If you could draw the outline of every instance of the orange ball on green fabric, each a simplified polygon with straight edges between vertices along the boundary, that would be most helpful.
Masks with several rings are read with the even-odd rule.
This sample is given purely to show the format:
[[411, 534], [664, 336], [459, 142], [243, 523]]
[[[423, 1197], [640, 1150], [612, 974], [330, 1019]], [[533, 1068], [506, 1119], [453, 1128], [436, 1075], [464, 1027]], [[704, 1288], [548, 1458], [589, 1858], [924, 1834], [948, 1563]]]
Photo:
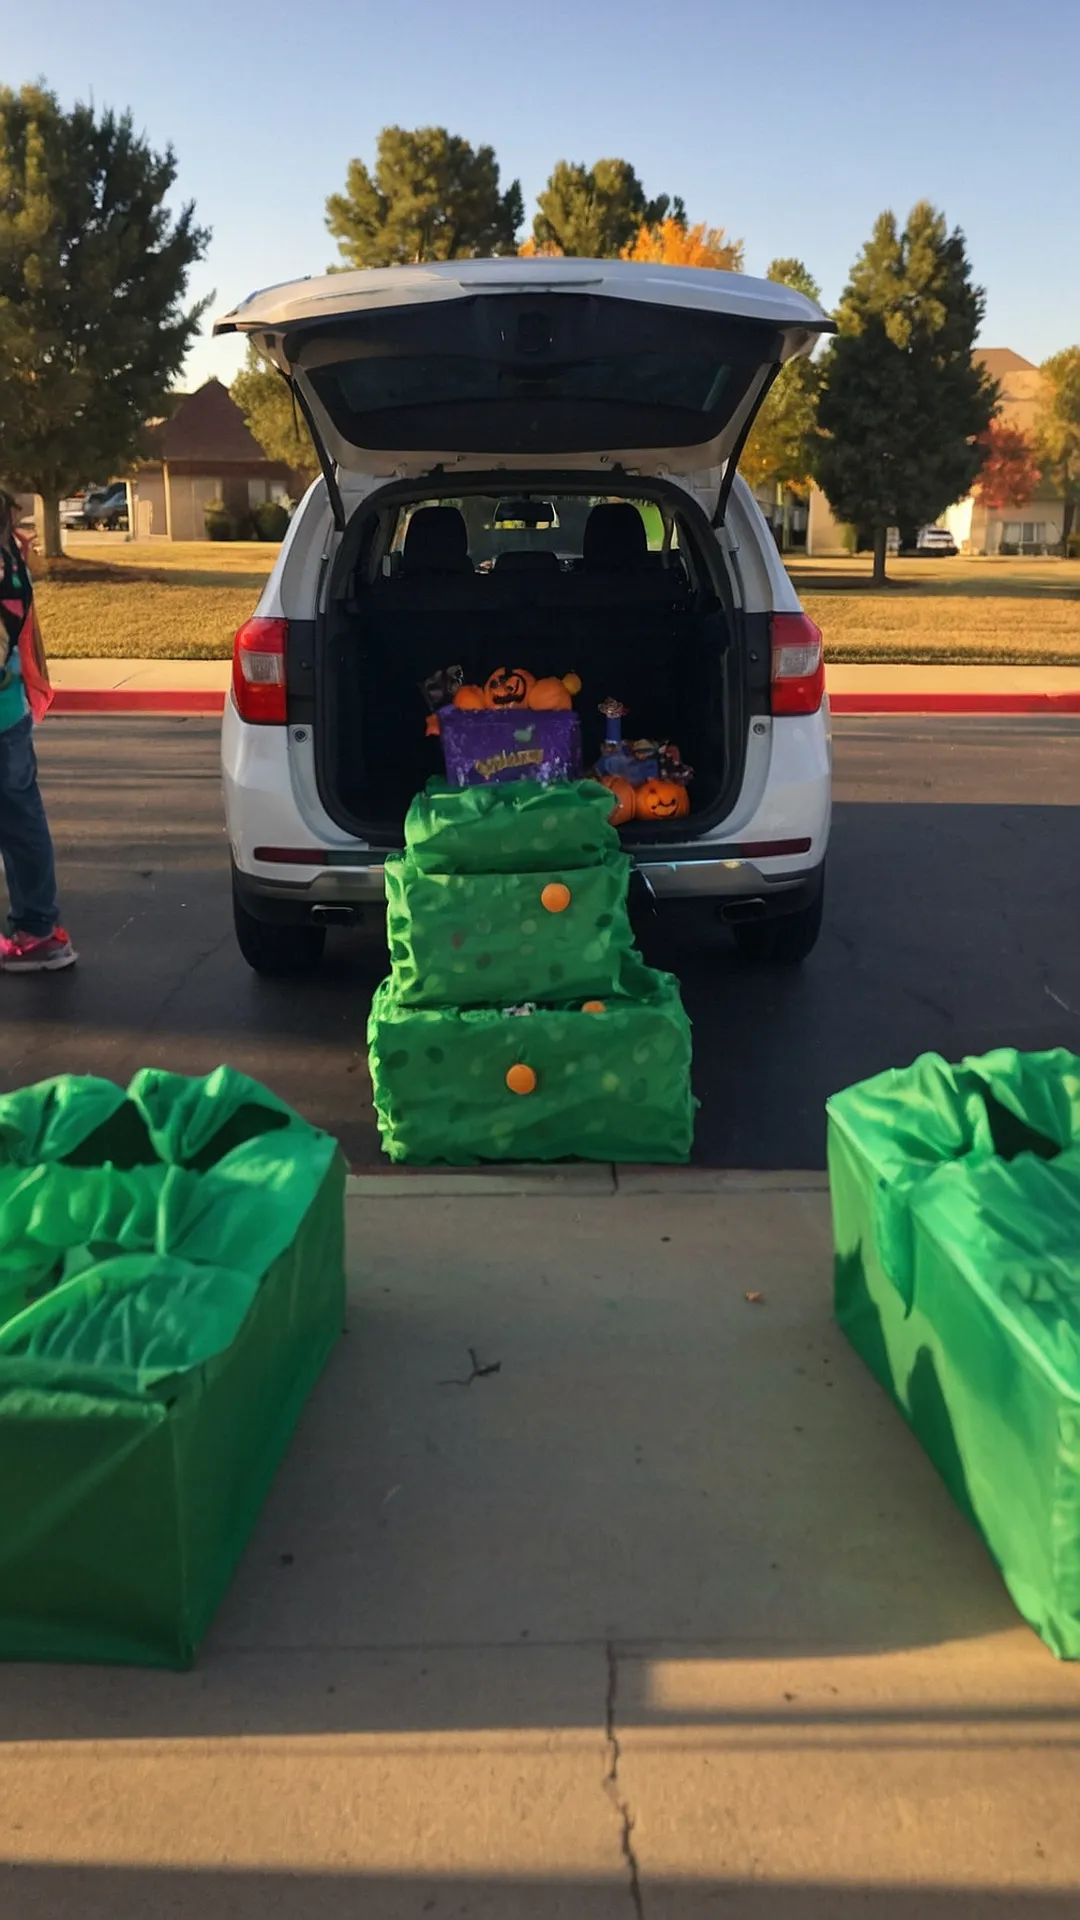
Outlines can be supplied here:
[[560, 913], [566, 910], [571, 903], [571, 890], [563, 883], [554, 882], [546, 884], [540, 895], [541, 903], [545, 910], [552, 913]]
[[601, 1013], [606, 1012], [606, 1003], [601, 1000], [595, 999], [591, 999], [582, 1004], [581, 1012], [590, 1013]]
[[528, 1095], [535, 1090], [537, 1083], [537, 1076], [534, 1070], [524, 1063], [516, 1063], [506, 1073], [506, 1085], [511, 1092], [520, 1095]]

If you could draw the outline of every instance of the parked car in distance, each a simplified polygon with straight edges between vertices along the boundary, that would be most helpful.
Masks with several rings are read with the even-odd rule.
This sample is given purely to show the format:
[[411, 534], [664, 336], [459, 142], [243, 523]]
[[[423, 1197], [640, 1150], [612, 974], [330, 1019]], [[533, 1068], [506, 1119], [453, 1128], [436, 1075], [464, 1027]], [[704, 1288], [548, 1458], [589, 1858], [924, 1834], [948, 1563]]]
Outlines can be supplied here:
[[129, 525], [127, 488], [125, 482], [117, 482], [107, 488], [88, 493], [84, 502], [82, 524], [89, 529], [106, 531], [127, 530]]
[[259, 973], [301, 972], [318, 964], [328, 928], [382, 907], [386, 853], [401, 849], [406, 808], [439, 766], [422, 688], [456, 661], [478, 687], [503, 668], [577, 677], [585, 765], [596, 762], [613, 699], [637, 737], [672, 742], [693, 778], [663, 818], [637, 811], [619, 830], [642, 891], [656, 899], [695, 900], [725, 921], [746, 960], [797, 964], [810, 953], [820, 930], [830, 814], [831, 746], [821, 633], [802, 608], [761, 511], [735, 463], [776, 369], [834, 328], [820, 308], [793, 289], [740, 274], [563, 258], [462, 260], [337, 274], [257, 293], [216, 324], [217, 334], [242, 333], [290, 380], [314, 435], [323, 473], [298, 508], [258, 606], [238, 632], [221, 742], [237, 944]]
[[60, 520], [62, 528], [68, 530], [81, 529], [84, 525], [84, 513], [88, 492], [80, 491], [60, 501]]
[[959, 550], [951, 531], [946, 527], [934, 525], [923, 527], [918, 533], [916, 543], [916, 551], [918, 555], [926, 557], [943, 557], [956, 556]]

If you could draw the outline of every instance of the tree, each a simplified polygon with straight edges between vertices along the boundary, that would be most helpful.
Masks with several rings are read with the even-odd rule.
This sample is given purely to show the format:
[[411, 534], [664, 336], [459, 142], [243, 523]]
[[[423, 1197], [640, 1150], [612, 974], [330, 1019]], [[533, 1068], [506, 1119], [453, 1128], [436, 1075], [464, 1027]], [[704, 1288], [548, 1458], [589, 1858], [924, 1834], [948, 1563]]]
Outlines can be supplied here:
[[875, 584], [884, 584], [887, 529], [933, 522], [946, 506], [968, 494], [984, 458], [977, 438], [988, 429], [998, 401], [995, 384], [971, 356], [984, 308], [984, 293], [972, 283], [963, 234], [947, 231], [945, 217], [923, 201], [913, 208], [902, 234], [891, 211], [879, 215], [872, 237], [856, 262], [837, 314], [839, 333], [824, 357], [815, 464], [817, 477], [838, 519], [867, 527], [873, 535]]
[[642, 226], [657, 227], [671, 215], [680, 227], [687, 225], [682, 199], [662, 195], [649, 202], [632, 165], [621, 159], [601, 159], [590, 169], [580, 163], [558, 162], [538, 200], [531, 241], [522, 248], [521, 252], [593, 258], [616, 258], [632, 247]]
[[389, 125], [379, 133], [374, 176], [359, 158], [349, 162], [345, 193], [328, 197], [326, 223], [347, 266], [362, 268], [516, 253], [516, 234], [525, 216], [520, 186], [516, 179], [504, 193], [499, 191], [500, 171], [491, 146], [474, 149], [467, 141], [441, 127], [409, 129]]
[[[820, 361], [802, 355], [782, 367], [755, 420], [739, 464], [752, 487], [771, 486], [805, 496], [809, 492], [822, 373]], [[821, 290], [803, 263], [795, 258], [775, 259], [767, 269], [767, 279], [792, 287], [820, 304]]]
[[1036, 464], [1033, 441], [1024, 431], [996, 418], [979, 438], [979, 444], [984, 450], [983, 464], [972, 491], [978, 504], [995, 509], [1026, 505], [1030, 501], [1042, 476]]
[[58, 505], [64, 493], [94, 477], [106, 478], [125, 468], [139, 451], [147, 418], [162, 411], [162, 397], [179, 373], [207, 303], [184, 309], [189, 270], [205, 253], [210, 234], [196, 225], [192, 204], [173, 218], [164, 205], [178, 173], [172, 148], [156, 154], [134, 133], [131, 117], [78, 104], [66, 114], [54, 95], [35, 85], [17, 92], [0, 88], [0, 462], [8, 485], [41, 495], [44, 504], [43, 549], [52, 558], [62, 553]]
[[642, 223], [632, 243], [622, 250], [622, 257], [634, 261], [741, 272], [743, 265], [743, 242], [729, 240], [723, 228], [707, 228], [704, 222], [689, 227], [672, 214], [653, 224]]
[[1044, 395], [1037, 422], [1037, 456], [1043, 477], [1051, 483], [1064, 502], [1062, 553], [1068, 555], [1070, 538], [1080, 503], [1080, 344], [1066, 349], [1046, 361], [1041, 368]]
[[319, 472], [318, 459], [305, 421], [295, 406], [287, 382], [279, 372], [263, 363], [249, 342], [247, 366], [235, 378], [230, 388], [231, 396], [243, 412], [248, 428], [270, 459], [283, 462], [309, 479]]

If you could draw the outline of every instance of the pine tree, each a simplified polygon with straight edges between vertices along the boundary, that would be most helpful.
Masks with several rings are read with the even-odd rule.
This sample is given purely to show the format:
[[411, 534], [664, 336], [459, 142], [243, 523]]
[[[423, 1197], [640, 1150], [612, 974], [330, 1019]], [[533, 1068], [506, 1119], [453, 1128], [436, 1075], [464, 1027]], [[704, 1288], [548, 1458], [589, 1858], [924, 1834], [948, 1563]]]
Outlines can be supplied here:
[[984, 459], [978, 437], [987, 431], [997, 403], [996, 386], [971, 357], [984, 306], [984, 292], [972, 284], [964, 237], [958, 229], [948, 232], [944, 216], [923, 201], [913, 208], [902, 234], [891, 211], [879, 215], [872, 237], [856, 262], [837, 314], [839, 333], [824, 357], [815, 464], [817, 477], [838, 519], [866, 527], [873, 535], [875, 584], [884, 583], [888, 527], [926, 524], [969, 492]]
[[593, 258], [618, 258], [634, 244], [642, 227], [658, 227], [670, 214], [681, 228], [687, 226], [683, 200], [663, 195], [649, 201], [633, 167], [623, 159], [601, 159], [591, 169], [580, 163], [558, 162], [538, 200], [531, 242], [527, 242], [521, 252]]
[[409, 129], [388, 125], [379, 133], [374, 173], [358, 158], [349, 163], [345, 193], [328, 197], [326, 223], [347, 266], [363, 268], [515, 253], [524, 210], [518, 181], [500, 194], [500, 170], [490, 145], [475, 149], [464, 139], [440, 127]]
[[147, 418], [162, 411], [163, 396], [179, 373], [206, 305], [183, 308], [190, 268], [204, 255], [210, 235], [197, 226], [190, 203], [174, 219], [165, 205], [178, 173], [171, 148], [156, 154], [134, 132], [131, 117], [78, 104], [67, 114], [53, 94], [29, 85], [18, 92], [0, 88], [0, 465], [7, 485], [39, 494], [44, 502], [43, 548], [49, 558], [61, 554], [59, 499], [87, 479], [115, 475], [137, 455]]

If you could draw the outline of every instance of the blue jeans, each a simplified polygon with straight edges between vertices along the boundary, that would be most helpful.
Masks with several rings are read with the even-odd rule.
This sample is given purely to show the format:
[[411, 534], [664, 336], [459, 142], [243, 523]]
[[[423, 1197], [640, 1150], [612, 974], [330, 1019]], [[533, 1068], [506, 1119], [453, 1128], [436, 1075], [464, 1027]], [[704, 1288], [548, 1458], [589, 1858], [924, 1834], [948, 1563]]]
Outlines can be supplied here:
[[50, 934], [59, 921], [53, 846], [38, 783], [32, 719], [29, 714], [0, 733], [0, 847], [9, 898], [8, 929], [40, 937]]

